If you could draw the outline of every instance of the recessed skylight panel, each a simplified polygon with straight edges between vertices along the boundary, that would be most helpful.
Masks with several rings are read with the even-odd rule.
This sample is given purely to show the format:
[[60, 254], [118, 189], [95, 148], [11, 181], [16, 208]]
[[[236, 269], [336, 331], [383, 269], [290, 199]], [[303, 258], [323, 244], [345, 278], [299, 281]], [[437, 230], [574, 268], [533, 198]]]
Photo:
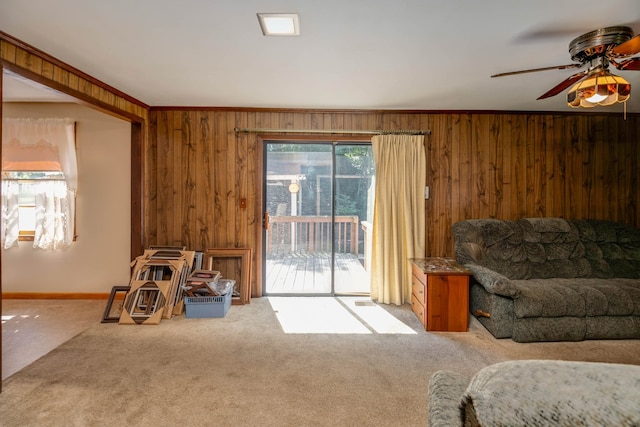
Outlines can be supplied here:
[[259, 13], [257, 14], [262, 31], [265, 36], [294, 36], [300, 34], [299, 25], [299, 18], [297, 14], [285, 13]]

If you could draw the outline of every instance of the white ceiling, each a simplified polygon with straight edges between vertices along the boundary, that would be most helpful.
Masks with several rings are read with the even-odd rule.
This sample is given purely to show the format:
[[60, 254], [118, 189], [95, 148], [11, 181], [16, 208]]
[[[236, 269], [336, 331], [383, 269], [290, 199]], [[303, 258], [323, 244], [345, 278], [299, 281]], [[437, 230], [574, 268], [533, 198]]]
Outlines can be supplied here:
[[[447, 0], [114, 0], [102, 1], [72, 0], [1, 0], [0, 5], [0, 30], [5, 32], [85, 72], [151, 106], [211, 106], [352, 109], [487, 110], [570, 111], [565, 102], [565, 94], [537, 102], [536, 98], [577, 70], [556, 70], [491, 79], [490, 75], [501, 72], [572, 63], [567, 49], [571, 39], [594, 29], [625, 24], [640, 32], [640, 0]], [[257, 17], [258, 12], [299, 13], [301, 33], [300, 37], [263, 37]], [[629, 112], [640, 112], [640, 72], [611, 70], [632, 83], [632, 95], [627, 107]], [[622, 105], [597, 108], [603, 111], [622, 111]]]

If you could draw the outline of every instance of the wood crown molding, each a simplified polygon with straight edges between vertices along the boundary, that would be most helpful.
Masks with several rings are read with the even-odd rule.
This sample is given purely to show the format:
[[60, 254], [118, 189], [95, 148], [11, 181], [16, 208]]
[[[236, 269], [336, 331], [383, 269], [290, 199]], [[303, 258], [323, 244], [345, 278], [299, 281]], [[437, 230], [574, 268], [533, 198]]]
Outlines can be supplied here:
[[[562, 111], [488, 110], [422, 110], [412, 109], [404, 110], [382, 109], [327, 109], [293, 108], [251, 107], [242, 107], [188, 106], [150, 106], [148, 112], [177, 111], [247, 112], [264, 113], [293, 113], [316, 114], [426, 114], [441, 115], [445, 114], [454, 115], [494, 115], [498, 114], [503, 115], [551, 115], [574, 116], [619, 116], [623, 119], [623, 114], [619, 112], [613, 112], [607, 113], [600, 111], [578, 111], [574, 110]], [[627, 117], [640, 116], [640, 113], [627, 113]]]

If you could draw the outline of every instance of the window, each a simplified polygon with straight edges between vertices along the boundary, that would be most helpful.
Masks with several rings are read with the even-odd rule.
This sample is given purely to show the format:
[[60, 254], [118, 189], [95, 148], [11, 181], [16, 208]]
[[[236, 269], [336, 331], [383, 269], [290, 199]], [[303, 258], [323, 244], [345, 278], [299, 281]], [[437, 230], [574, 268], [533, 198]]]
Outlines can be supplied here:
[[19, 241], [33, 241], [36, 227], [36, 195], [40, 192], [37, 187], [41, 183], [52, 183], [56, 186], [60, 187], [60, 192], [66, 193], [67, 189], [64, 179], [64, 173], [60, 171], [4, 171], [2, 179], [9, 181], [13, 181], [17, 184], [18, 200], [18, 209]]
[[3, 159], [2, 164], [2, 245], [6, 249], [16, 245], [19, 240], [33, 240], [33, 247], [53, 250], [70, 245], [74, 238], [75, 212], [75, 189], [77, 185], [77, 171], [75, 147], [75, 125], [70, 119], [3, 119], [2, 138]]

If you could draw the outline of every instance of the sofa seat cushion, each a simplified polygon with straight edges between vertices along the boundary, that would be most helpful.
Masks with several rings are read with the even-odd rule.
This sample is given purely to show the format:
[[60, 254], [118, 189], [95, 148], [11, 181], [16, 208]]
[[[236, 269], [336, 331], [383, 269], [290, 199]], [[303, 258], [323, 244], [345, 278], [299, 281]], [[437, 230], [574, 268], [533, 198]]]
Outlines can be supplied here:
[[572, 279], [540, 279], [518, 280], [513, 281], [515, 286], [520, 290], [519, 295], [514, 301], [514, 314], [516, 318], [541, 317], [555, 317], [570, 316], [574, 317], [597, 316], [640, 316], [640, 280], [616, 278], [605, 279], [585, 278], [576, 278]]
[[471, 380], [463, 396], [462, 405], [465, 426], [541, 426], [545, 425], [564, 426], [594, 425], [601, 426], [629, 426], [640, 425], [640, 367], [633, 365], [581, 362], [530, 360], [503, 362], [483, 368]]

